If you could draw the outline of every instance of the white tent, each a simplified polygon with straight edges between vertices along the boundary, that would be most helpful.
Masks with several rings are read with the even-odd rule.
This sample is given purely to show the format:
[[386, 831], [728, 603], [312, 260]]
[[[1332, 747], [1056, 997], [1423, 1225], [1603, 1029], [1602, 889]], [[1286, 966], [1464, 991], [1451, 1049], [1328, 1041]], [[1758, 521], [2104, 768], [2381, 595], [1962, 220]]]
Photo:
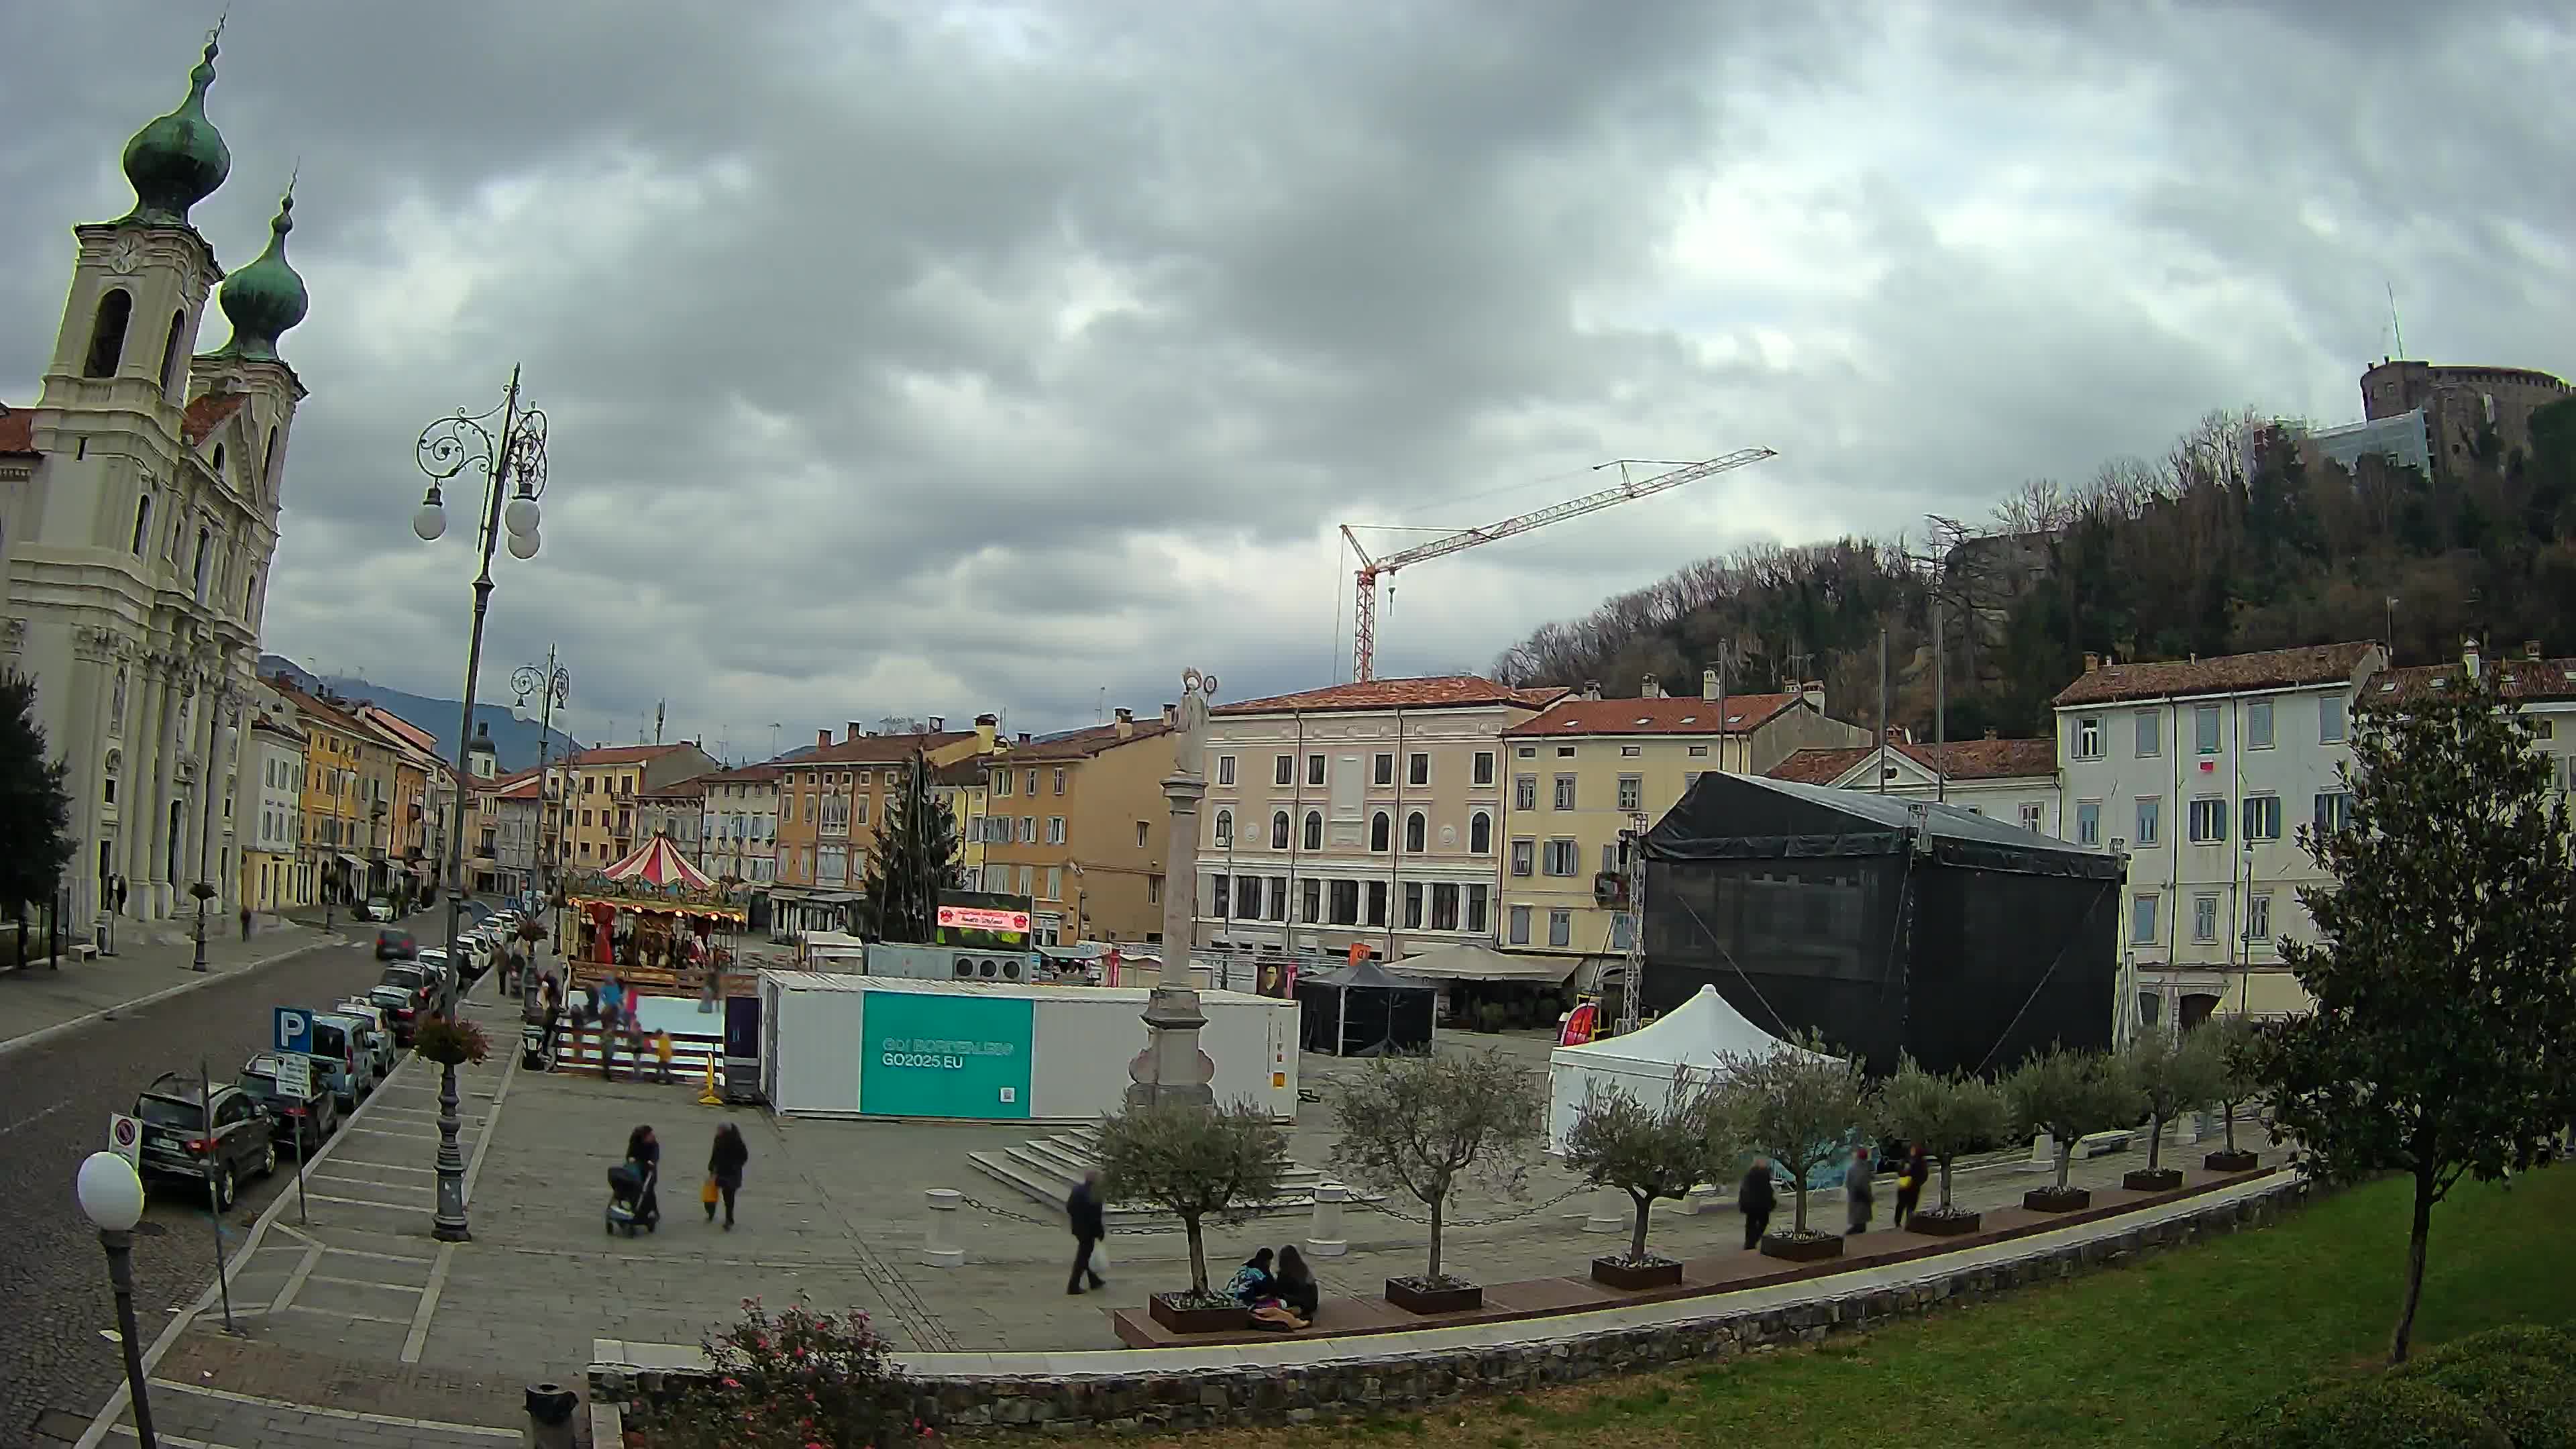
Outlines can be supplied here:
[[1589, 1090], [1617, 1088], [1650, 1109], [1667, 1105], [1676, 1079], [1688, 1073], [1693, 1079], [1707, 1078], [1727, 1055], [1764, 1056], [1775, 1050], [1795, 1050], [1744, 1017], [1711, 986], [1705, 985], [1690, 1001], [1634, 1032], [1585, 1044], [1555, 1048], [1550, 1055], [1549, 1151], [1559, 1153]]

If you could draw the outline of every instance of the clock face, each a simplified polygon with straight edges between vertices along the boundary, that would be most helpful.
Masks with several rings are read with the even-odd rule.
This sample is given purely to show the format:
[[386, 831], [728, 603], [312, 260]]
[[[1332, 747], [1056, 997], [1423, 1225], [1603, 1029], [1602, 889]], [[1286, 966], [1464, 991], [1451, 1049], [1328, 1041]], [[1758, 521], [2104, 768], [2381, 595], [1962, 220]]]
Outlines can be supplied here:
[[141, 258], [140, 243], [130, 235], [117, 241], [108, 253], [108, 261], [113, 271], [119, 275], [130, 275], [138, 268]]

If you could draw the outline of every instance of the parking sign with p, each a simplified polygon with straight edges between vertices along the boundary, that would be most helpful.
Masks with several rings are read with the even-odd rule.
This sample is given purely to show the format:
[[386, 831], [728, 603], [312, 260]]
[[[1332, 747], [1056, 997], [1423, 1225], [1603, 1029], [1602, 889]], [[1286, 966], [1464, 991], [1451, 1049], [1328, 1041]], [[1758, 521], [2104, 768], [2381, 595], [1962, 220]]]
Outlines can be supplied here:
[[301, 1008], [277, 1007], [274, 1011], [273, 1049], [279, 1052], [309, 1054], [311, 1050], [311, 1016]]

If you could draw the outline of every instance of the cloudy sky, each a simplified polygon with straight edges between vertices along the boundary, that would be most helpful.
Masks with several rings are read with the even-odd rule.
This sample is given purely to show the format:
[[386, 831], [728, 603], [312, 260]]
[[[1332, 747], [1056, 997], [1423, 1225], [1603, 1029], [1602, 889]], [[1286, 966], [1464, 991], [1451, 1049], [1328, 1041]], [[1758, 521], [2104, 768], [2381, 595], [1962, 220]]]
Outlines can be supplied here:
[[[576, 730], [628, 739], [666, 696], [673, 727], [753, 756], [849, 719], [1004, 710], [1015, 730], [1090, 723], [1101, 704], [1158, 707], [1184, 663], [1218, 671], [1228, 698], [1325, 683], [1347, 668], [1350, 577], [1335, 525], [1470, 526], [1590, 489], [1605, 458], [1692, 459], [1761, 444], [1782, 456], [1726, 477], [1402, 574], [1382, 609], [1380, 673], [1478, 669], [1531, 627], [1745, 542], [1912, 528], [1926, 510], [1978, 514], [2016, 482], [2157, 448], [2209, 407], [2244, 404], [2333, 423], [2358, 417], [2357, 373], [2389, 349], [2389, 285], [2413, 355], [2576, 371], [2576, 35], [2562, 5], [1761, 4], [1558, 0], [1068, 0], [1050, 5], [893, 3], [324, 5], [234, 0], [210, 109], [234, 154], [230, 182], [195, 215], [226, 264], [248, 263], [290, 168], [302, 167], [292, 254], [314, 301], [283, 349], [311, 390], [294, 439], [267, 648], [402, 688], [452, 695], [461, 674], [471, 564], [461, 524], [435, 548], [411, 540], [415, 434], [442, 411], [493, 404], [514, 361], [553, 423], [543, 555], [499, 564], [485, 690], [556, 641], [575, 675]], [[62, 307], [74, 225], [123, 213], [122, 142], [178, 98], [214, 4], [88, 0], [15, 25], [0, 109], [0, 400], [29, 404]]]

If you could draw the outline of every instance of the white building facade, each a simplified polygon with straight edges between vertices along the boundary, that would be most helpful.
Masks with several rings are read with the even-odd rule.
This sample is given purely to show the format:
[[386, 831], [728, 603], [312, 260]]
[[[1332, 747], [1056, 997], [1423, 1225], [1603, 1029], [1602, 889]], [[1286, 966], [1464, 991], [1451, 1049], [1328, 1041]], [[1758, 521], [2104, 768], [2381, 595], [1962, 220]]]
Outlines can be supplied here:
[[259, 912], [271, 913], [310, 903], [302, 889], [299, 869], [304, 833], [302, 789], [306, 765], [303, 735], [289, 714], [259, 716], [248, 730], [242, 765], [251, 786], [239, 802], [242, 808], [236, 829], [243, 851], [242, 903]]
[[2119, 937], [2132, 1026], [2191, 1025], [2213, 1013], [2277, 1016], [2305, 1010], [2310, 1003], [2281, 960], [2279, 941], [2309, 938], [2311, 924], [2297, 891], [2332, 884], [2297, 841], [2299, 826], [2341, 821], [2350, 804], [2337, 770], [2349, 762], [2353, 711], [2387, 664], [2379, 644], [2356, 642], [2196, 660], [2120, 664], [2087, 656], [2086, 672], [2054, 699], [2063, 788], [2061, 836], [2074, 843], [2126, 853], [2130, 864]]
[[755, 765], [702, 776], [705, 789], [701, 830], [706, 846], [702, 867], [712, 875], [764, 886], [776, 880], [776, 850], [779, 810], [779, 770], [771, 765]]
[[[275, 344], [305, 313], [305, 290], [284, 258], [292, 199], [278, 211], [268, 252], [229, 279], [187, 213], [225, 179], [231, 158], [203, 110], [217, 49], [209, 42], [186, 101], [133, 137], [122, 158], [137, 204], [120, 220], [74, 227], [77, 247], [66, 305], [36, 406], [0, 414], [0, 664], [36, 681], [39, 724], [66, 765], [77, 854], [65, 881], [74, 918], [87, 918], [123, 895], [127, 916], [160, 921], [195, 910], [187, 887], [202, 879], [218, 891], [208, 910], [235, 909], [241, 827], [257, 813], [234, 800], [289, 435], [304, 389]], [[232, 337], [205, 355], [194, 350], [217, 283]]]

